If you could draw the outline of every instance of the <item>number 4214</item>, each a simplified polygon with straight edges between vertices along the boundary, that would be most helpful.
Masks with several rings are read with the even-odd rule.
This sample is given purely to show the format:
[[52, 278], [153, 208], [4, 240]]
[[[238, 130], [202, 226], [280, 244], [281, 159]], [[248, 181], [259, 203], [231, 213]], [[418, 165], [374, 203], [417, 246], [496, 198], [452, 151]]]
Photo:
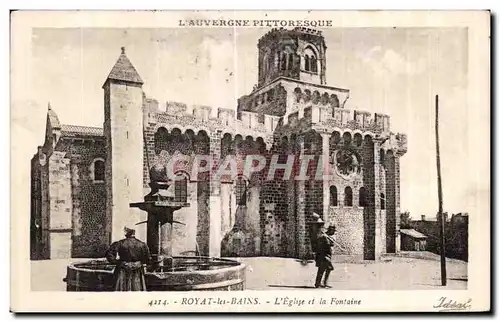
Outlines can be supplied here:
[[164, 306], [168, 304], [167, 300], [152, 300], [149, 302], [149, 306], [158, 306], [162, 305]]

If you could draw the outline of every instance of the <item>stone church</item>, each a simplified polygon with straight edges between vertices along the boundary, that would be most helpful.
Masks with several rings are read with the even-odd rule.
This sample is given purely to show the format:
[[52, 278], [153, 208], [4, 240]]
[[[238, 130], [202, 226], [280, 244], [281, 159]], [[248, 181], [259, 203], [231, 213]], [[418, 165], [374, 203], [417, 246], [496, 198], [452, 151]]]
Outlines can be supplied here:
[[[143, 81], [123, 48], [102, 87], [104, 96], [104, 119], [102, 128], [61, 124], [55, 108], [48, 107], [45, 137], [31, 161], [31, 259], [83, 257], [102, 257], [109, 243], [122, 238], [124, 225], [136, 227], [138, 239], [146, 239], [146, 213], [130, 207], [130, 203], [141, 201], [149, 191], [150, 169], [180, 155], [187, 161], [176, 167], [175, 174], [182, 177], [171, 186], [173, 197], [190, 205], [173, 213], [176, 220], [183, 224], [173, 224], [173, 255], [194, 254], [205, 256], [265, 256], [311, 258], [310, 220], [313, 213], [319, 214], [326, 223], [337, 227], [337, 239], [343, 247], [336, 252], [376, 261], [382, 253], [397, 253], [400, 248], [400, 158], [407, 150], [407, 135], [391, 133], [389, 115], [349, 109], [346, 105], [350, 94], [348, 89], [329, 86], [326, 82], [326, 43], [321, 31], [302, 28], [289, 29], [272, 29], [258, 41], [258, 81], [252, 92], [239, 98], [236, 109], [213, 109], [208, 106], [190, 106], [177, 102], [166, 102], [164, 109], [143, 91]], [[236, 176], [216, 178], [202, 175], [190, 176], [195, 155], [208, 155], [216, 166], [231, 155], [237, 162]], [[281, 164], [294, 164], [306, 157], [310, 160], [308, 171], [319, 163], [330, 164], [332, 175], [326, 179], [315, 176], [299, 180], [284, 175]], [[263, 155], [268, 162], [263, 170], [245, 177], [241, 164], [247, 155]], [[270, 181], [266, 175], [270, 170], [276, 172]]]

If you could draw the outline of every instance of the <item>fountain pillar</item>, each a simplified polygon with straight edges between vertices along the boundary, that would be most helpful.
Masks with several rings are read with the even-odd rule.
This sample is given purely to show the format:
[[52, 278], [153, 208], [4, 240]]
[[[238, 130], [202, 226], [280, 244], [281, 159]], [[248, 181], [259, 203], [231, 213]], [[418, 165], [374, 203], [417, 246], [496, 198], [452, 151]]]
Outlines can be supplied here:
[[150, 250], [151, 254], [159, 254], [159, 229], [160, 229], [158, 220], [153, 216], [148, 215], [147, 228], [147, 244]]

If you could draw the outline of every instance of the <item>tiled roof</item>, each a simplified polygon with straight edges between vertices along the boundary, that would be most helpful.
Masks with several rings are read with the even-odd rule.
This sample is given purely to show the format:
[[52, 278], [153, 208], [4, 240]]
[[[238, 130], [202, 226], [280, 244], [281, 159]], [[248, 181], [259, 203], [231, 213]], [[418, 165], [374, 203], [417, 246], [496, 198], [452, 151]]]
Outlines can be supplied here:
[[65, 124], [61, 125], [61, 132], [62, 136], [74, 136], [76, 135], [81, 136], [104, 136], [103, 129], [104, 128], [94, 127], [83, 126], [71, 125], [63, 125]]
[[425, 238], [423, 239], [427, 238], [427, 236], [413, 229], [400, 229], [401, 234], [409, 235], [410, 236], [414, 238], [420, 238], [418, 239]]
[[122, 52], [117, 61], [113, 67], [107, 79], [109, 79], [132, 82], [136, 83], [143, 84], [143, 82], [140, 76], [130, 61], [125, 54], [125, 50], [122, 46]]

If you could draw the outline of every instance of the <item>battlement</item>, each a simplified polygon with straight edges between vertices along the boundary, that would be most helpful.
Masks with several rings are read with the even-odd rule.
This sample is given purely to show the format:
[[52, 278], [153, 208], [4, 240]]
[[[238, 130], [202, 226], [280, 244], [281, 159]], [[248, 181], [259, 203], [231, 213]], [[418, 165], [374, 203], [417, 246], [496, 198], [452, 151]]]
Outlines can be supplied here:
[[157, 101], [153, 99], [144, 99], [144, 119], [147, 124], [156, 124], [161, 123], [166, 125], [169, 124], [185, 128], [194, 127], [211, 131], [223, 131], [236, 134], [240, 133], [264, 137], [272, 135], [272, 131], [277, 127], [280, 117], [269, 115], [265, 115], [253, 112], [245, 111], [241, 111], [242, 115], [237, 119], [235, 109], [221, 108], [216, 108], [216, 117], [212, 117], [213, 107], [205, 105], [194, 105], [190, 106], [182, 102], [168, 101], [166, 103], [164, 111], [160, 109]]
[[382, 148], [387, 151], [392, 150], [396, 155], [400, 156], [404, 155], [407, 151], [407, 135], [402, 133], [390, 133], [388, 139], [383, 141]]
[[402, 155], [406, 153], [408, 148], [407, 146], [408, 144], [407, 139], [407, 135], [402, 133], [397, 133], [395, 137], [396, 138], [396, 142], [398, 154]]
[[322, 129], [326, 131], [330, 131], [334, 128], [347, 128], [353, 130], [368, 131], [374, 133], [386, 133], [390, 132], [390, 116], [379, 113], [375, 113], [373, 118], [371, 112], [360, 110], [353, 110], [335, 107], [319, 104], [311, 104], [313, 105], [304, 106], [289, 114], [283, 118], [284, 124], [290, 127], [298, 126], [303, 123], [309, 124], [314, 128]]
[[193, 116], [199, 119], [201, 119], [205, 121], [209, 121], [208, 120], [211, 116], [212, 107], [204, 105], [194, 105], [193, 108]]
[[224, 125], [227, 125], [232, 123], [235, 119], [235, 110], [231, 109], [221, 108], [219, 108], [217, 113], [217, 117], [221, 120]]
[[278, 28], [273, 28], [258, 40], [258, 47], [271, 41], [275, 41], [279, 38], [285, 38], [288, 36], [294, 36], [298, 34], [302, 34], [314, 36], [319, 37], [323, 37], [322, 31], [316, 29], [304, 27], [296, 27], [292, 29]]
[[258, 44], [259, 48], [262, 44], [268, 43], [270, 41], [275, 41], [278, 37], [282, 35], [285, 30], [285, 32], [289, 31], [283, 28], [273, 28], [258, 40]]
[[184, 103], [169, 101], [167, 101], [166, 104], [166, 112], [173, 115], [179, 114], [183, 114], [187, 113], [187, 105]]
[[315, 29], [303, 27], [295, 27], [293, 30], [293, 31], [298, 32], [305, 34], [313, 35], [318, 36], [322, 36], [322, 31]]

